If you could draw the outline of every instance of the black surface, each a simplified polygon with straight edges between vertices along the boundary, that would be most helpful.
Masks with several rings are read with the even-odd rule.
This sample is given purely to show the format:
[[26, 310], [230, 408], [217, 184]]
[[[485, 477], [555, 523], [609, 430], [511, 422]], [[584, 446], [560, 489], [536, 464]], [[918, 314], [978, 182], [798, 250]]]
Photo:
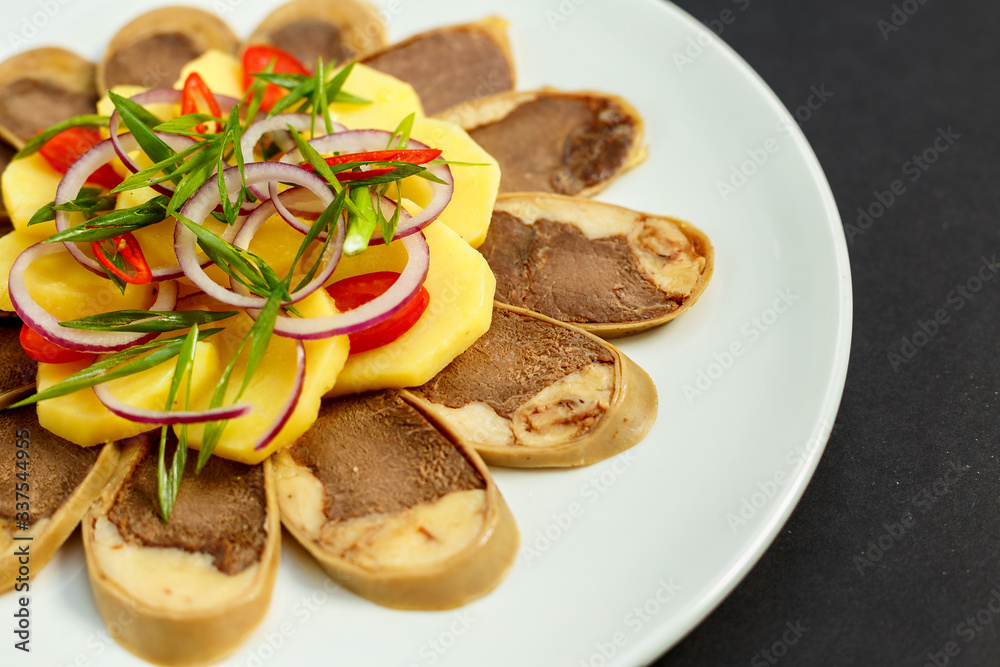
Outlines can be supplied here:
[[[764, 78], [791, 111], [807, 101], [813, 85], [834, 95], [802, 126], [826, 173], [847, 229], [854, 282], [855, 322], [846, 393], [825, 455], [800, 504], [760, 563], [714, 613], [655, 665], [1000, 665], [1000, 464], [995, 453], [1000, 422], [1000, 274], [982, 269], [1000, 257], [1000, 3], [944, 0], [679, 0], [677, 4], [705, 23], [733, 13], [721, 36]], [[908, 161], [933, 146], [940, 130], [961, 135], [917, 180]], [[858, 224], [858, 209], [875, 203], [897, 178], [905, 190], [866, 230]], [[895, 7], [898, 30], [889, 31]]]

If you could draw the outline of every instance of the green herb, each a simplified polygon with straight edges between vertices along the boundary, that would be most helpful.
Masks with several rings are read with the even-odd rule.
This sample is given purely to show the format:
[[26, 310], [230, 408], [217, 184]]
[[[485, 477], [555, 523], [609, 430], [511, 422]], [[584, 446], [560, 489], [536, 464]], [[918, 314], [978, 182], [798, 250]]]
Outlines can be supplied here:
[[[184, 337], [178, 337], [153, 341], [123, 350], [94, 363], [60, 382], [46, 389], [7, 407], [14, 408], [36, 403], [40, 401], [67, 395], [86, 388], [138, 373], [156, 366], [177, 356], [180, 351]], [[199, 334], [199, 340], [205, 340], [223, 329], [208, 329]]]
[[[210, 408], [220, 407], [224, 401], [235, 366], [246, 345], [250, 343], [247, 362], [244, 371], [243, 382], [232, 402], [238, 402], [248, 387], [253, 375], [262, 361], [271, 337], [281, 303], [281, 297], [275, 292], [269, 296], [268, 300], [259, 313], [250, 330], [239, 346], [223, 373], [211, 399]], [[196, 471], [200, 472], [207, 463], [212, 453], [220, 440], [227, 421], [214, 421], [206, 424], [202, 439]]]
[[54, 200], [43, 206], [33, 215], [27, 224], [30, 226], [54, 220], [56, 211], [75, 213], [80, 213], [89, 218], [100, 212], [113, 210], [116, 204], [116, 198], [102, 195], [101, 190], [94, 188], [82, 188], [76, 198], [56, 207]]
[[12, 159], [16, 160], [30, 156], [37, 152], [52, 138], [65, 130], [77, 127], [86, 127], [97, 128], [109, 126], [109, 117], [98, 115], [81, 115], [56, 124], [37, 135], [27, 142], [23, 148], [18, 151]]
[[[187, 440], [186, 425], [177, 443], [169, 472], [165, 466], [165, 456], [168, 426], [164, 425], [161, 429], [158, 464], [158, 493], [161, 517], [164, 523], [168, 522], [177, 497], [187, 458]], [[188, 384], [185, 399], [186, 404], [191, 392], [190, 378], [194, 371], [189, 371], [193, 367], [199, 331], [196, 323], [184, 339], [179, 351], [166, 403], [166, 410], [171, 410], [184, 377], [188, 375]]]
[[51, 236], [46, 239], [47, 243], [74, 241], [72, 242], [88, 242], [105, 240], [161, 222], [166, 219], [167, 197], [159, 196], [149, 201], [131, 208], [116, 210], [99, 216]]
[[161, 162], [174, 155], [174, 151], [151, 130], [163, 122], [139, 104], [110, 91], [109, 96], [125, 124], [147, 156], [155, 162]]
[[166, 311], [120, 310], [62, 322], [60, 326], [76, 329], [116, 332], [145, 333], [160, 333], [186, 329], [190, 327], [212, 323], [237, 315], [240, 311]]

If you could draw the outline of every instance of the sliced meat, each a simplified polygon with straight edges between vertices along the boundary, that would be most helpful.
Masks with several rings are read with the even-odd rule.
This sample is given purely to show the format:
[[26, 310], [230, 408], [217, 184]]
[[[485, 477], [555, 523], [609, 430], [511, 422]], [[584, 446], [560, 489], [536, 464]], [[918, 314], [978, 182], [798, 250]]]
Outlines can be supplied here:
[[459, 124], [488, 152], [500, 163], [502, 174], [500, 192], [527, 191], [589, 196], [603, 188], [622, 172], [645, 159], [642, 119], [628, 103], [618, 97], [596, 93], [568, 93], [546, 89], [532, 92], [499, 94], [464, 106], [454, 113], [444, 114], [445, 118]]
[[[13, 521], [18, 514], [15, 490], [18, 482], [28, 479], [29, 526], [44, 518], [50, 518], [66, 501], [88, 475], [101, 453], [101, 447], [84, 448], [62, 439], [39, 426], [34, 405], [10, 410], [0, 410], [0, 520]], [[28, 442], [26, 464], [22, 469], [17, 466], [19, 440]], [[19, 480], [18, 472], [28, 473]]]
[[707, 237], [692, 225], [676, 219], [644, 214], [590, 200], [552, 195], [522, 193], [501, 196], [496, 203], [486, 241], [480, 248], [497, 277], [497, 300], [536, 311], [606, 337], [630, 334], [670, 321], [693, 305], [705, 288], [713, 269], [713, 250]]
[[515, 79], [514, 68], [506, 35], [506, 22], [498, 18], [489, 18], [475, 23], [441, 28], [419, 34], [363, 59], [363, 63], [411, 84], [421, 99], [425, 112], [429, 115], [435, 115], [457, 105], [514, 89]]
[[380, 15], [368, 3], [361, 0], [292, 0], [277, 9], [265, 18], [248, 39], [249, 44], [269, 44], [292, 54], [306, 67], [312, 70], [320, 57], [325, 63], [343, 63], [382, 47], [385, 43], [385, 30]]
[[5, 311], [9, 316], [0, 316], [0, 407], [8, 404], [24, 393], [25, 389], [34, 385], [37, 368], [37, 363], [25, 354], [19, 342], [19, 336], [22, 325], [21, 319]]
[[[267, 510], [262, 466], [249, 466], [213, 456], [200, 473], [195, 474], [197, 452], [189, 456], [171, 518], [167, 524], [163, 522], [159, 513], [156, 452], [151, 448], [138, 462], [133, 472], [124, 484], [108, 514], [108, 519], [117, 526], [125, 542], [139, 546], [178, 548], [186, 551], [210, 554], [217, 569], [226, 574], [236, 574], [259, 562], [267, 539], [265, 528]], [[173, 448], [171, 444], [166, 461], [172, 460]]]
[[613, 347], [585, 331], [532, 312], [497, 303], [490, 330], [431, 381], [422, 386], [403, 391], [403, 395], [457, 441], [476, 449], [489, 464], [525, 467], [580, 466], [602, 460], [638, 443], [656, 419], [656, 389], [644, 371]]
[[0, 137], [19, 149], [40, 131], [74, 116], [94, 113], [97, 97], [95, 86], [95, 68], [92, 63], [69, 51], [57, 48], [40, 48], [16, 55], [0, 63]]
[[391, 513], [436, 500], [451, 492], [484, 488], [485, 484], [469, 461], [439, 432], [394, 392], [378, 392], [324, 402], [319, 419], [290, 451], [293, 460], [311, 470], [322, 483], [325, 491], [324, 513], [329, 520], [343, 520], [375, 514]]
[[98, 71], [98, 85], [101, 92], [118, 85], [132, 85], [154, 88], [170, 87], [180, 77], [182, 67], [211, 48], [236, 55], [240, 42], [227, 24], [211, 13], [190, 7], [166, 7], [143, 14], [125, 26], [112, 38]]
[[473, 451], [451, 439], [395, 391], [380, 391], [339, 398], [323, 404], [317, 421], [295, 446], [277, 453], [274, 458], [282, 522], [337, 583], [371, 600], [388, 607], [411, 609], [445, 609], [464, 604], [489, 592], [499, 583], [515, 557], [519, 541], [515, 522], [482, 460]]

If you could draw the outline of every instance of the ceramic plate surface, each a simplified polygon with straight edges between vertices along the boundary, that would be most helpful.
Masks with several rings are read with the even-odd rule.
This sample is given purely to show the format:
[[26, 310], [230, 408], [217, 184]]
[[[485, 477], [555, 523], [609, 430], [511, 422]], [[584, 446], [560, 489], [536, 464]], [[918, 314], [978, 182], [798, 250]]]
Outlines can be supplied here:
[[[492, 595], [455, 612], [423, 613], [388, 611], [334, 587], [306, 553], [288, 536], [269, 616], [224, 666], [334, 664], [344, 666], [639, 665], [650, 661], [681, 639], [725, 597], [760, 557], [794, 507], [819, 461], [842, 395], [849, 351], [852, 310], [849, 264], [840, 219], [822, 170], [791, 116], [754, 72], [707, 29], [670, 4], [653, 0], [422, 0], [383, 0], [380, 5], [393, 41], [432, 27], [498, 14], [508, 19], [521, 88], [551, 86], [612, 92], [629, 99], [646, 119], [650, 159], [614, 183], [598, 199], [631, 208], [688, 219], [707, 233], [716, 247], [716, 275], [694, 309], [665, 327], [622, 341], [619, 347], [648, 371], [658, 387], [660, 407], [655, 427], [640, 445], [610, 461], [571, 471], [496, 471], [496, 480], [520, 525], [523, 546], [511, 574]], [[31, 583], [31, 654], [14, 650], [9, 628], [0, 647], [0, 665], [131, 667], [142, 663], [112, 642], [92, 600], [78, 533]], [[31, 0], [0, 5], [0, 56], [53, 43], [98, 61], [112, 35], [130, 19], [165, 2], [154, 0]], [[245, 37], [279, 0], [188, 0], [222, 16]], [[16, 595], [0, 595], [0, 616], [10, 629]]]

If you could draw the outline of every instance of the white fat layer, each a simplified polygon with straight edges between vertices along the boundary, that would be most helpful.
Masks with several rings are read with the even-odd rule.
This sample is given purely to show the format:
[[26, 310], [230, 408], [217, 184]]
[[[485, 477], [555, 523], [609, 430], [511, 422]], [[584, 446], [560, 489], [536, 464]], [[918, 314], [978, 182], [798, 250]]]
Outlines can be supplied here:
[[132, 596], [151, 606], [170, 610], [191, 611], [213, 609], [240, 599], [252, 590], [260, 565], [256, 564], [235, 575], [226, 575], [214, 567], [211, 555], [191, 552], [176, 548], [142, 547], [126, 543], [115, 525], [103, 516], [96, 519], [94, 535], [95, 558], [106, 576]]
[[393, 569], [408, 569], [433, 565], [446, 559], [475, 543], [485, 521], [486, 505], [485, 490], [474, 489], [449, 493], [433, 502], [418, 505], [398, 513], [374, 515], [338, 522], [329, 522], [323, 527], [320, 542], [326, 550], [348, 562], [370, 570]]
[[323, 512], [325, 493], [322, 484], [308, 469], [298, 464], [286, 452], [278, 454], [277, 479], [279, 503], [283, 517], [332, 556], [368, 570], [407, 569], [431, 565], [444, 560], [473, 544], [482, 530], [486, 511], [486, 494], [482, 489], [452, 492], [433, 502], [419, 505], [396, 513], [372, 515], [344, 521], [328, 521]]
[[615, 236], [624, 236], [646, 276], [662, 291], [668, 294], [685, 297], [690, 296], [698, 287], [706, 262], [678, 224], [670, 219], [654, 217], [613, 206], [601, 207], [598, 215], [587, 214], [593, 204], [546, 198], [519, 198], [499, 201], [495, 209], [510, 213], [529, 225], [543, 219], [559, 221], [576, 227], [589, 239], [593, 240]]
[[498, 446], [512, 446], [516, 443], [510, 420], [504, 418], [497, 414], [493, 408], [484, 402], [476, 401], [459, 408], [451, 408], [443, 405], [433, 404], [433, 411], [437, 413], [463, 442], [479, 445]]
[[628, 237], [630, 246], [644, 272], [660, 290], [668, 294], [686, 297], [692, 295], [698, 287], [707, 261], [697, 250], [680, 228], [669, 220], [654, 218], [649, 218], [644, 221], [641, 227], [635, 229]]
[[557, 446], [586, 434], [609, 408], [614, 388], [614, 367], [607, 364], [592, 364], [561, 379], [545, 388], [518, 408], [511, 420], [502, 417], [488, 404], [476, 400], [458, 409], [431, 402], [427, 408], [464, 442], [473, 446], [546, 448]]
[[591, 364], [578, 372], [571, 374], [548, 386], [522, 405], [513, 415], [512, 426], [517, 443], [523, 446], [535, 448], [553, 447], [583, 436], [592, 429], [609, 408], [614, 386], [614, 367], [609, 364]]

